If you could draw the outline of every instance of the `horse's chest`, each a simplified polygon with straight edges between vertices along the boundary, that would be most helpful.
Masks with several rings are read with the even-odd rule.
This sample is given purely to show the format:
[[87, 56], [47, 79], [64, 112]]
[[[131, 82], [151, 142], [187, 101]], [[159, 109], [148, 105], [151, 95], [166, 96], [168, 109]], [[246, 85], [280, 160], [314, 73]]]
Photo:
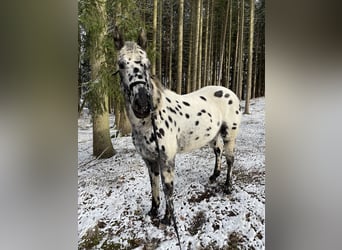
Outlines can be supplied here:
[[140, 153], [143, 158], [150, 159], [156, 159], [158, 155], [157, 152], [155, 140], [155, 137], [152, 131], [133, 131], [132, 137], [133, 139], [133, 143], [135, 146], [136, 150]]

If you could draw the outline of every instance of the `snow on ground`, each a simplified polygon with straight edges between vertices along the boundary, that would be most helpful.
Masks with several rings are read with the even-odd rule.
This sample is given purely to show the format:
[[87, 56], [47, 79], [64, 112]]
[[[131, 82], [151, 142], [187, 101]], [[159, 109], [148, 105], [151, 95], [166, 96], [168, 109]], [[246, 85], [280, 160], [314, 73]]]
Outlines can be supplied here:
[[[233, 191], [231, 195], [224, 195], [222, 187], [225, 181], [226, 165], [224, 157], [222, 174], [213, 185], [209, 183], [209, 176], [213, 173], [215, 157], [211, 148], [207, 147], [185, 154], [178, 154], [176, 158], [176, 168], [174, 198], [175, 215], [181, 240], [182, 249], [265, 249], [265, 98], [258, 98], [251, 101], [251, 115], [243, 115], [242, 122], [237, 142], [233, 175]], [[113, 145], [118, 154], [109, 159], [97, 160], [92, 156], [92, 129], [89, 115], [84, 115], [78, 122], [78, 155], [79, 159], [78, 174], [78, 223], [79, 249], [179, 249], [173, 226], [156, 226], [147, 214], [151, 205], [150, 184], [147, 170], [142, 159], [133, 146], [131, 137], [112, 138]], [[162, 194], [161, 197], [160, 215], [163, 215], [165, 206]], [[115, 130], [111, 128], [111, 134], [116, 134]]]

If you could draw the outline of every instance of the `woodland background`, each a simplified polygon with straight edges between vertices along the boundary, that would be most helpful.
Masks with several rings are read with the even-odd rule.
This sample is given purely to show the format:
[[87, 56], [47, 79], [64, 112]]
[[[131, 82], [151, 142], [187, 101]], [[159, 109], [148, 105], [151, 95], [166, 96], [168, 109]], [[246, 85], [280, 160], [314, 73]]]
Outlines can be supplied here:
[[130, 133], [130, 126], [126, 116], [123, 104], [124, 100], [120, 92], [119, 77], [112, 74], [117, 70], [117, 52], [113, 44], [112, 32], [114, 25], [118, 26], [125, 39], [135, 41], [141, 29], [146, 30], [148, 41], [148, 47], [147, 52], [152, 64], [152, 71], [161, 81], [164, 86], [179, 93], [188, 93], [207, 85], [221, 85], [231, 89], [237, 94], [240, 99], [245, 101], [245, 114], [250, 114], [249, 103], [250, 99], [265, 95], [265, 0], [179, 0], [175, 1], [149, 0], [78, 0], [79, 30], [78, 34], [79, 46], [78, 109], [79, 115], [86, 106], [91, 112], [93, 125], [93, 155], [99, 158], [108, 158], [115, 154], [109, 132], [109, 113], [115, 113], [115, 125], [122, 136]]

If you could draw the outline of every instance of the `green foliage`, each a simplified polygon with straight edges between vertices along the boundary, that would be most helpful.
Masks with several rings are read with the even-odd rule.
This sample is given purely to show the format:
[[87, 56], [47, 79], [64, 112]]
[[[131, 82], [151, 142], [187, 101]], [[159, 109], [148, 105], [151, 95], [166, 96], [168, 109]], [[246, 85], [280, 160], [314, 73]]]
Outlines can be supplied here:
[[[86, 91], [84, 95], [93, 112], [98, 113], [103, 112], [103, 97], [109, 95], [114, 98], [116, 107], [122, 108], [124, 102], [121, 94], [118, 74], [113, 77], [113, 72], [117, 71], [117, 52], [113, 44], [112, 32], [114, 25], [117, 25], [121, 31], [125, 36], [125, 40], [136, 40], [140, 31], [143, 27], [142, 10], [138, 8], [135, 0], [78, 0], [79, 17], [79, 32], [82, 32], [83, 41], [81, 41], [80, 49], [81, 60], [85, 61], [89, 60], [92, 61], [100, 59], [104, 54], [105, 58], [99, 69], [91, 68], [92, 79], [85, 86]], [[106, 4], [104, 12], [101, 5]]]

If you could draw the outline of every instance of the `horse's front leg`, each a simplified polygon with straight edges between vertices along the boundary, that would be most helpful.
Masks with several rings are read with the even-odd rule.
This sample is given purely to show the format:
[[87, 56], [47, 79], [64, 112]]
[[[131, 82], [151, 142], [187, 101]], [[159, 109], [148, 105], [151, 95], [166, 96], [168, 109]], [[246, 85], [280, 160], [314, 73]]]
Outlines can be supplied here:
[[164, 218], [161, 221], [162, 224], [169, 225], [171, 224], [171, 220], [174, 212], [173, 199], [174, 178], [174, 174], [175, 162], [174, 157], [170, 160], [162, 160], [161, 163], [161, 175], [163, 187], [166, 203], [166, 209]]
[[153, 218], [154, 218], [158, 216], [158, 210], [160, 203], [160, 199], [159, 192], [160, 186], [159, 169], [158, 162], [156, 161], [152, 161], [145, 159], [144, 160], [149, 170], [149, 174], [151, 186], [152, 200], [152, 205], [151, 210], [147, 213]]

